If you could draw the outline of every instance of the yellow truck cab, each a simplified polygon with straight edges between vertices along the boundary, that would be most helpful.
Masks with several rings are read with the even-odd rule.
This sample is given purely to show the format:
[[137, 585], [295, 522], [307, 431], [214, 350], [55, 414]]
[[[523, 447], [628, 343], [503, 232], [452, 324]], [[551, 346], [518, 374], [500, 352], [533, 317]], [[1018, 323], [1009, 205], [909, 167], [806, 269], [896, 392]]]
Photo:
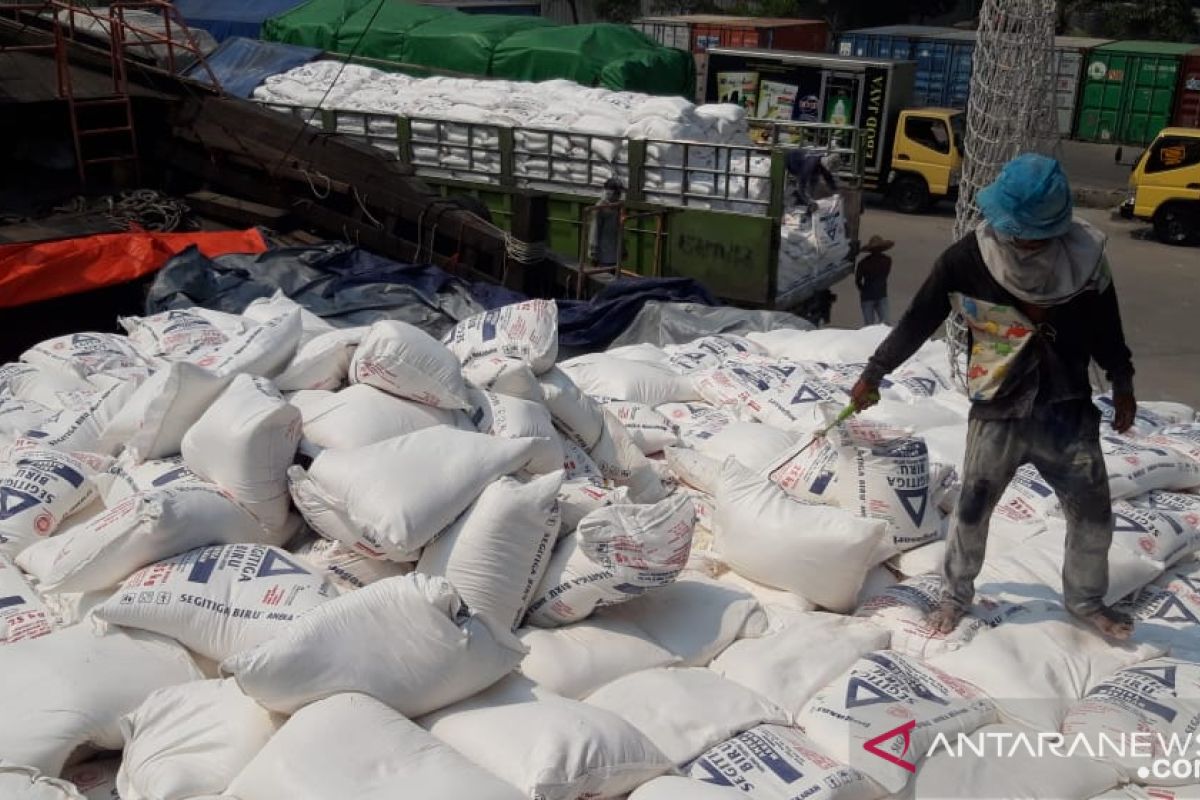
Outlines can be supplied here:
[[902, 109], [896, 123], [890, 165], [885, 186], [880, 186], [897, 210], [906, 213], [920, 213], [942, 198], [952, 198], [956, 195], [961, 172], [963, 141], [965, 130], [965, 114], [962, 110], [939, 108]]
[[1152, 222], [1156, 237], [1163, 242], [1177, 245], [1200, 241], [1200, 128], [1171, 127], [1163, 129], [1138, 160], [1129, 178], [1129, 195], [1120, 210], [1123, 216]]

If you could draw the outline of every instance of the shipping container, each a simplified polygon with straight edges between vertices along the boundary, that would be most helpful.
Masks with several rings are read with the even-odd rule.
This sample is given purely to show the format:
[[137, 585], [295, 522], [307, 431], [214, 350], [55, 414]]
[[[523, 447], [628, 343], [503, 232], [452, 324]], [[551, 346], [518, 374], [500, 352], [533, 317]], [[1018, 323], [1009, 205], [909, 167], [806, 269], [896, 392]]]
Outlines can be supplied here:
[[1185, 57], [1200, 54], [1200, 49], [1195, 44], [1141, 41], [1119, 41], [1093, 49], [1087, 61], [1085, 80], [1075, 127], [1075, 138], [1085, 141], [1144, 146], [1150, 143], [1160, 130], [1171, 123], [1181, 82]]
[[731, 102], [743, 105], [751, 118], [850, 125], [864, 129], [864, 172], [873, 183], [887, 170], [894, 122], [900, 110], [909, 106], [916, 64], [906, 61], [751, 49], [715, 48], [709, 51], [704, 98], [705, 102]]
[[1055, 76], [1057, 131], [1061, 137], [1069, 138], [1073, 130], [1085, 63], [1091, 50], [1112, 42], [1112, 40], [1081, 37], [1057, 36], [1055, 40]]
[[694, 54], [697, 78], [696, 100], [702, 99], [705, 89], [702, 77], [707, 67], [707, 51], [713, 47], [751, 48], [822, 53], [828, 48], [828, 24], [821, 20], [743, 17], [707, 14], [643, 17], [632, 23], [633, 27], [666, 46], [687, 50]]
[[1182, 64], [1182, 73], [1179, 85], [1179, 92], [1172, 124], [1176, 127], [1185, 127], [1200, 128], [1200, 50], [1184, 57]]
[[847, 31], [839, 38], [838, 55], [916, 61], [913, 101], [917, 106], [965, 108], [969, 92], [972, 61], [976, 36], [975, 32], [942, 27], [907, 25], [897, 25]]

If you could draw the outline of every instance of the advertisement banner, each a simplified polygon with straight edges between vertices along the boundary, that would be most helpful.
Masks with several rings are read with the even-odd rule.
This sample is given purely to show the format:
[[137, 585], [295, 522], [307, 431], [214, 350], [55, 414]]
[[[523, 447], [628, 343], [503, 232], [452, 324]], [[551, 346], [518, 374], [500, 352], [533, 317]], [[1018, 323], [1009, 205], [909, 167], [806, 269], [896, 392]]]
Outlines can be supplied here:
[[798, 87], [794, 85], [766, 80], [762, 80], [759, 86], [758, 103], [756, 116], [763, 119], [788, 120], [792, 118], [793, 108], [795, 104]]
[[888, 70], [877, 67], [868, 67], [865, 71], [865, 84], [858, 116], [858, 125], [863, 131], [863, 152], [864, 166], [867, 172], [877, 172], [882, 168], [880, 164], [885, 143], [882, 141], [885, 122]]
[[759, 77], [757, 72], [720, 72], [717, 76], [718, 102], [741, 105], [751, 117], [756, 111]]

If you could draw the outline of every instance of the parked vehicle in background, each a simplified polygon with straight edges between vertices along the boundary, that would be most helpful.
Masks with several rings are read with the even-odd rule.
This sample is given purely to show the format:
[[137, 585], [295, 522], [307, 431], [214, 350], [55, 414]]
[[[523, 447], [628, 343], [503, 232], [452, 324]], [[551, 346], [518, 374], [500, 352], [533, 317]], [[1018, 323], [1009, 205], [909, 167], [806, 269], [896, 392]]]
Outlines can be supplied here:
[[707, 102], [736, 102], [746, 107], [753, 133], [761, 143], [772, 145], [806, 145], [802, 128], [815, 122], [854, 126], [863, 130], [864, 189], [885, 194], [898, 211], [920, 214], [941, 199], [954, 197], [961, 169], [965, 114], [954, 108], [910, 108], [915, 68], [914, 62], [753, 49], [717, 48], [709, 52], [705, 98]]
[[1166, 243], [1179, 245], [1200, 242], [1200, 128], [1171, 127], [1162, 130], [1136, 163], [1129, 180], [1130, 195], [1120, 209], [1123, 216], [1152, 222], [1156, 237]]

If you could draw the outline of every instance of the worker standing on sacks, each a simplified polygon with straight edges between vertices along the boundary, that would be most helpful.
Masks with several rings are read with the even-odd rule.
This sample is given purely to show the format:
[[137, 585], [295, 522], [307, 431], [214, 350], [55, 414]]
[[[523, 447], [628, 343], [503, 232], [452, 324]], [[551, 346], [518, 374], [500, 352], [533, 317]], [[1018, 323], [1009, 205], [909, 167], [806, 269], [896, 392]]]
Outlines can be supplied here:
[[874, 404], [880, 380], [907, 360], [940, 327], [952, 309], [962, 314], [969, 329], [968, 392], [972, 401], [960, 501], [945, 555], [946, 592], [929, 621], [943, 633], [952, 631], [974, 599], [974, 582], [983, 564], [991, 514], [1018, 467], [1031, 462], [1058, 494], [1067, 523], [1063, 587], [1066, 608], [1111, 638], [1124, 639], [1132, 634], [1133, 619], [1103, 604], [1108, 585], [1108, 552], [1112, 537], [1111, 505], [1107, 475], [1099, 441], [1100, 411], [1092, 404], [1088, 368], [1092, 357], [1105, 370], [1113, 388], [1115, 413], [1111, 426], [1120, 433], [1130, 429], [1136, 413], [1131, 354], [1124, 341], [1116, 294], [1105, 252], [1105, 234], [1074, 217], [1069, 184], [1057, 160], [1025, 153], [1006, 164], [995, 181], [976, 196], [985, 221], [943, 253], [897, 326], [875, 352], [852, 391], [852, 402], [861, 409]]

